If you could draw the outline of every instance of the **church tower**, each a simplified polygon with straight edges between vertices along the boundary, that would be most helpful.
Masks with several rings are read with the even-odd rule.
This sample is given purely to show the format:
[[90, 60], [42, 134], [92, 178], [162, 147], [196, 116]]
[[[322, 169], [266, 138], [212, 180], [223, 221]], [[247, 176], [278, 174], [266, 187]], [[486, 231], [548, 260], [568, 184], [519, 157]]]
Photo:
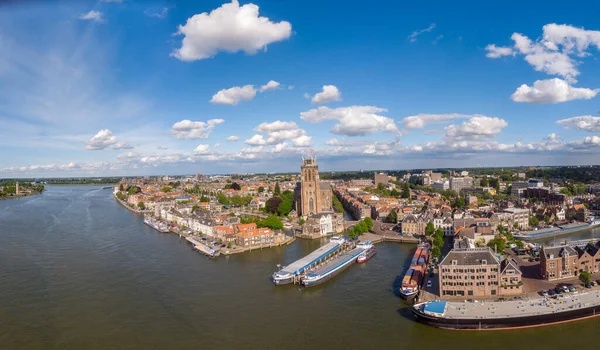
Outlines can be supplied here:
[[299, 214], [303, 216], [308, 216], [321, 212], [322, 206], [322, 200], [321, 196], [319, 175], [317, 162], [315, 157], [310, 156], [306, 158], [302, 157], [301, 174], [301, 209]]

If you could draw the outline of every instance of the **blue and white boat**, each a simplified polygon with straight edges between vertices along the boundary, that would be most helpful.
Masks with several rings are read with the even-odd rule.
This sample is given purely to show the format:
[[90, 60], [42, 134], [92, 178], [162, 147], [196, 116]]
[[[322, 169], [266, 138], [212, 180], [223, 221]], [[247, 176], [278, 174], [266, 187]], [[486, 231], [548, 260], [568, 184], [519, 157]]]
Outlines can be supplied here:
[[302, 277], [301, 282], [303, 286], [308, 287], [316, 286], [329, 280], [356, 262], [357, 258], [366, 250], [362, 247], [356, 247], [350, 251], [342, 254], [328, 263], [308, 273]]

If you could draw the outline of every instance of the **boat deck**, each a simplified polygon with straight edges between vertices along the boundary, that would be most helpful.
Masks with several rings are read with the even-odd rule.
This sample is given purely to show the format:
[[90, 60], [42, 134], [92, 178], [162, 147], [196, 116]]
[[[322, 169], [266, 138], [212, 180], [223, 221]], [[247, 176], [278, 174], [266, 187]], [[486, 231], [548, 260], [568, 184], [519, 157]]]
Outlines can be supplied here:
[[366, 250], [363, 248], [355, 248], [350, 251], [342, 254], [338, 257], [323, 266], [316, 269], [307, 274], [307, 276], [312, 277], [320, 276], [325, 275], [334, 270], [340, 266], [346, 263], [350, 260], [355, 259], [362, 253]]
[[329, 242], [302, 258], [288, 265], [279, 271], [278, 273], [285, 274], [290, 273], [288, 274], [296, 275], [302, 273], [312, 265], [326, 256], [330, 254], [336, 250], [341, 246], [340, 243], [333, 242]]
[[499, 301], [454, 302], [450, 301], [446, 302], [445, 318], [454, 319], [495, 318], [505, 318], [538, 315], [558, 312], [583, 308], [595, 305], [600, 305], [600, 291], [586, 291], [563, 294], [559, 295], [558, 299], [548, 298], [527, 299], [521, 300]]

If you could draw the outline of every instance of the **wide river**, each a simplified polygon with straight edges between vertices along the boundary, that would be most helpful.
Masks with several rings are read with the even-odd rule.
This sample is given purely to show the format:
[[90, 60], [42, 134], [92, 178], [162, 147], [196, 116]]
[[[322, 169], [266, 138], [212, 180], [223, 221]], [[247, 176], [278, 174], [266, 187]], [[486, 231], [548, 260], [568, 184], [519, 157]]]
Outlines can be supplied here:
[[325, 284], [311, 289], [302, 289], [296, 286], [275, 286], [268, 280], [278, 263], [288, 263], [316, 248], [321, 241], [297, 241], [290, 246], [264, 250], [211, 260], [193, 251], [188, 243], [175, 235], [158, 233], [142, 223], [142, 218], [129, 212], [114, 201], [110, 190], [84, 186], [64, 187], [52, 186], [42, 195], [21, 199], [0, 201], [0, 349], [358, 349], [493, 349], [588, 348], [594, 344], [600, 324], [598, 319], [542, 328], [513, 331], [476, 332], [440, 330], [416, 323], [411, 318], [406, 306], [392, 291], [406, 265], [413, 247], [395, 243], [379, 244], [377, 255], [365, 264], [353, 266]]

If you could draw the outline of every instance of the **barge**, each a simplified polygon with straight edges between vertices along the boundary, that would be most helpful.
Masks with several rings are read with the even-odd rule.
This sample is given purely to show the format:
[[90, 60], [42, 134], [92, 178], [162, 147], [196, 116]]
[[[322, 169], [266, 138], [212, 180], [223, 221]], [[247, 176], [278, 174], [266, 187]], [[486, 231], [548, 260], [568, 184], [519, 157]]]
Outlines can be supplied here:
[[336, 251], [341, 248], [346, 241], [343, 237], [333, 237], [328, 243], [320, 247], [311, 253], [304, 257], [280, 269], [280, 270], [272, 274], [272, 281], [277, 285], [289, 284], [294, 282], [295, 278], [297, 278], [319, 262], [323, 260]]
[[528, 241], [538, 240], [562, 235], [575, 233], [591, 229], [600, 226], [600, 220], [594, 219], [589, 222], [585, 223], [581, 222], [571, 223], [564, 225], [547, 228], [535, 231], [527, 231], [520, 234], [515, 234], [514, 238], [521, 240]]
[[543, 326], [590, 318], [600, 315], [600, 290], [577, 292], [570, 294], [563, 294], [555, 298], [544, 298], [501, 301], [432, 301], [415, 304], [411, 308], [412, 313], [417, 321], [439, 328], [463, 330], [491, 330], [521, 328]]
[[365, 251], [364, 247], [357, 245], [357, 247], [347, 252], [342, 254], [336, 258], [322, 266], [302, 276], [301, 283], [304, 287], [312, 287], [323, 283], [334, 277], [341, 272], [356, 262], [357, 258]]
[[168, 233], [169, 231], [168, 225], [163, 222], [154, 219], [150, 217], [146, 217], [144, 220], [144, 223], [158, 231], [162, 233]]
[[426, 266], [429, 258], [430, 251], [428, 243], [420, 243], [418, 246], [414, 254], [410, 265], [403, 278], [399, 293], [402, 298], [407, 300], [411, 300], [415, 298], [419, 292], [425, 273]]

